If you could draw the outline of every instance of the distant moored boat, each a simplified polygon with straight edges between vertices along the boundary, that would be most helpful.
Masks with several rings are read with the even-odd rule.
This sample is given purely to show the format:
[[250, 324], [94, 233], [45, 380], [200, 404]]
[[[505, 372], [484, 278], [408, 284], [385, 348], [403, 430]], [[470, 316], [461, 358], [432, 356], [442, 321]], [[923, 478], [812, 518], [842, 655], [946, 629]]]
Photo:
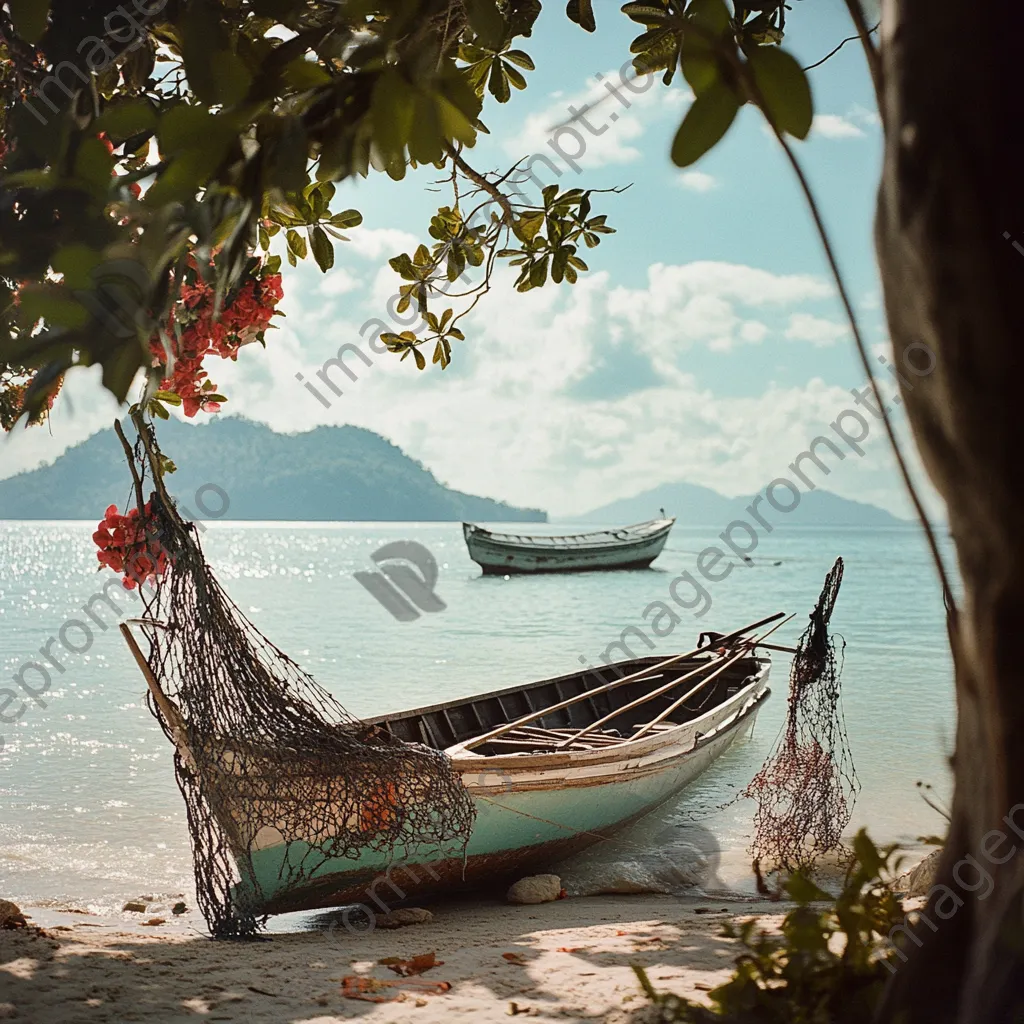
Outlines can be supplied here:
[[484, 574], [503, 574], [646, 568], [661, 554], [675, 518], [660, 518], [635, 525], [577, 534], [555, 536], [497, 533], [469, 523], [462, 524], [470, 557], [482, 567]]

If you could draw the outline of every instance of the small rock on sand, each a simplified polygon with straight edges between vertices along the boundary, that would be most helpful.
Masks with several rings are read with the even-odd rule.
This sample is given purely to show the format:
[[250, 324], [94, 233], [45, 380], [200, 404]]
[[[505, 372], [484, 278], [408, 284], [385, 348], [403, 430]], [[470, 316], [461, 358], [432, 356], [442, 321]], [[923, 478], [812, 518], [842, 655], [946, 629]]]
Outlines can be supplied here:
[[428, 910], [421, 908], [402, 908], [375, 917], [375, 923], [377, 928], [397, 928], [409, 925], [427, 923], [433, 919], [433, 914]]
[[12, 902], [0, 899], [0, 928], [9, 929], [17, 928], [26, 926], [27, 922], [19, 907]]
[[0, 1002], [0, 1020], [9, 1019], [14, 1019], [17, 1015], [17, 1010], [14, 1004], [7, 1002]]
[[181, 915], [186, 913], [188, 909], [186, 904], [183, 902], [176, 902], [172, 908], [172, 914], [177, 915]]
[[147, 909], [147, 905], [144, 903], [136, 901], [130, 901], [125, 903], [122, 909], [123, 912], [145, 913]]
[[512, 885], [509, 889], [506, 897], [508, 902], [516, 904], [535, 904], [554, 901], [560, 898], [561, 888], [561, 881], [559, 876], [551, 874], [524, 877]]

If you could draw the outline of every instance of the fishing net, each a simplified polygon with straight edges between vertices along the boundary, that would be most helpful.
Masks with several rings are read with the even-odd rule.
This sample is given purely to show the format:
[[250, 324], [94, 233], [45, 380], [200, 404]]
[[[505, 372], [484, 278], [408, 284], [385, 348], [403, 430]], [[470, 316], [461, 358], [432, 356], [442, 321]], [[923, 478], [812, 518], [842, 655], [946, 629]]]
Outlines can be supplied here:
[[[143, 670], [152, 674], [149, 707], [175, 745], [174, 768], [188, 812], [198, 903], [215, 937], [247, 937], [257, 933], [266, 902], [315, 884], [327, 861], [377, 851], [389, 858], [401, 851], [445, 848], [448, 856], [464, 850], [474, 822], [474, 807], [449, 759], [440, 751], [397, 740], [383, 730], [358, 721], [323, 687], [257, 630], [220, 586], [203, 556], [195, 526], [181, 519], [156, 470], [161, 460], [151, 428], [136, 417], [140, 436], [131, 455], [136, 498], [146, 531], [126, 586], [143, 579], [159, 562], [162, 572], [139, 584], [145, 608], [141, 629], [148, 644]], [[143, 504], [147, 467], [153, 491], [148, 503]]]
[[744, 792], [757, 801], [752, 849], [757, 869], [763, 861], [789, 870], [808, 869], [825, 854], [840, 847], [844, 829], [848, 825], [859, 788], [841, 707], [840, 679], [845, 641], [838, 651], [827, 629], [843, 577], [843, 562], [840, 557], [826, 576], [824, 586], [807, 628], [798, 642], [791, 669], [786, 725], [763, 766]]

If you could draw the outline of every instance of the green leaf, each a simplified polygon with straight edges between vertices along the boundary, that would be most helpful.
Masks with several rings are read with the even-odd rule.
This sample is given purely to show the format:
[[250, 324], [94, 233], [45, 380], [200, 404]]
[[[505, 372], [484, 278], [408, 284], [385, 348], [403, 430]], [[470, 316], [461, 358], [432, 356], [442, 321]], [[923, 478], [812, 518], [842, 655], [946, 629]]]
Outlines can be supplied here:
[[162, 390], [158, 390], [153, 396], [153, 398], [170, 405], [178, 406], [182, 405], [182, 399], [177, 393]]
[[536, 287], [541, 287], [546, 283], [548, 272], [548, 258], [544, 257], [533, 264], [530, 269], [529, 278], [531, 286]]
[[525, 90], [527, 87], [527, 82], [523, 75], [513, 67], [503, 63], [503, 71], [509, 83], [515, 88], [519, 90]]
[[680, 60], [684, 77], [696, 96], [719, 80], [721, 74], [719, 67], [720, 55], [719, 50], [724, 47], [736, 47], [727, 37], [730, 24], [730, 16], [723, 0], [693, 0], [687, 11], [687, 20], [694, 28], [685, 30], [680, 51]]
[[327, 70], [319, 63], [299, 57], [285, 67], [282, 77], [289, 87], [297, 91], [305, 91], [331, 83], [331, 77]]
[[567, 0], [566, 13], [570, 20], [578, 24], [588, 32], [595, 32], [596, 26], [592, 0]]
[[412, 132], [417, 96], [415, 91], [400, 72], [390, 68], [379, 76], [374, 86], [370, 107], [375, 141], [382, 152], [391, 157], [402, 157]]
[[50, 0], [8, 0], [8, 4], [15, 29], [20, 37], [28, 43], [35, 43], [39, 41], [45, 32], [50, 8]]
[[108, 106], [94, 123], [93, 127], [97, 133], [104, 132], [115, 143], [122, 142], [136, 135], [156, 128], [157, 122], [155, 113], [151, 105], [146, 100], [132, 100]]
[[333, 226], [342, 229], [352, 228], [358, 226], [362, 223], [363, 218], [360, 212], [353, 209], [349, 209], [331, 216], [329, 223]]
[[17, 313], [19, 321], [28, 328], [42, 317], [49, 326], [78, 327], [84, 325], [89, 319], [88, 311], [65, 289], [53, 286], [30, 285], [21, 290]]
[[754, 74], [754, 79], [763, 100], [763, 112], [779, 130], [790, 134], [799, 139], [804, 139], [810, 130], [813, 118], [813, 104], [809, 82], [805, 73], [792, 55], [775, 47], [758, 47], [749, 54], [749, 62]]
[[438, 162], [443, 156], [443, 138], [438, 109], [433, 97], [422, 93], [417, 93], [409, 140], [409, 155], [420, 164]]
[[111, 185], [114, 159], [105, 146], [98, 138], [87, 138], [82, 141], [75, 156], [74, 167], [75, 177], [88, 186], [93, 195], [101, 200], [106, 196]]
[[101, 263], [101, 253], [83, 244], [73, 244], [61, 248], [53, 256], [51, 264], [54, 271], [63, 275], [64, 282], [70, 289], [91, 289], [93, 285], [91, 271]]
[[520, 215], [513, 225], [514, 232], [518, 238], [527, 242], [532, 241], [543, 226], [545, 218], [543, 212], [538, 212]]
[[488, 88], [492, 95], [501, 103], [506, 103], [510, 99], [511, 93], [503, 65], [499, 59], [495, 59], [492, 63], [488, 83]]
[[738, 96], [723, 82], [718, 82], [696, 97], [676, 134], [671, 151], [672, 160], [677, 166], [686, 167], [694, 163], [714, 146], [725, 134], [733, 122], [740, 107]]
[[495, 0], [464, 0], [467, 18], [471, 27], [485, 47], [489, 49], [500, 49], [504, 42], [507, 31], [507, 25], [499, 10]]
[[192, 106], [182, 103], [172, 107], [160, 119], [158, 134], [161, 155], [173, 155], [188, 149], [198, 147], [213, 134], [219, 137], [225, 134], [218, 122], [218, 118], [199, 106]]
[[310, 240], [314, 258], [321, 271], [325, 273], [334, 266], [335, 256], [333, 245], [323, 228], [318, 225], [311, 229], [311, 236]]
[[805, 904], [822, 900], [831, 901], [833, 897], [819, 887], [809, 878], [802, 874], [798, 873], [791, 876], [785, 883], [785, 887], [792, 899], [798, 903]]
[[522, 68], [532, 71], [535, 70], [535, 64], [531, 57], [524, 51], [517, 49], [513, 49], [507, 51], [502, 54], [503, 58]]
[[307, 244], [305, 239], [294, 228], [287, 231], [286, 237], [289, 254], [298, 259], [305, 259], [307, 254]]

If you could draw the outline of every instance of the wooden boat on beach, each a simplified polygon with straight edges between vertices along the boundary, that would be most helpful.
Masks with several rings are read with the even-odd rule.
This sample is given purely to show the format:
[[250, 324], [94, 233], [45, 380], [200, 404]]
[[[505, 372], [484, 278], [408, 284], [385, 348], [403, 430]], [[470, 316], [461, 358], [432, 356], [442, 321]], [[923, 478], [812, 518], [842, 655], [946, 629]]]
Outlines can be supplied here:
[[470, 557], [481, 566], [484, 574], [504, 574], [647, 568], [662, 552], [675, 518], [660, 518], [646, 522], [618, 528], [559, 536], [514, 534], [494, 532], [470, 523], [463, 523], [463, 530]]
[[[349, 856], [324, 855], [324, 845], [283, 839], [293, 821], [317, 807], [317, 820], [330, 826], [332, 807], [324, 779], [286, 748], [244, 751], [242, 788], [237, 776], [226, 786], [222, 774], [199, 770], [208, 802], [228, 837], [243, 834], [247, 820], [276, 821], [261, 827], [246, 848], [235, 851], [238, 901], [261, 915], [356, 904], [375, 912], [435, 893], [506, 886], [511, 880], [544, 868], [624, 828], [675, 795], [751, 728], [767, 696], [770, 661], [764, 639], [786, 621], [779, 614], [693, 650], [667, 658], [648, 656], [363, 721], [362, 725], [402, 741], [446, 752], [473, 802], [477, 816], [466, 848], [445, 849], [424, 845], [387, 850], [370, 845]], [[178, 711], [155, 679], [128, 625], [120, 626], [185, 763], [198, 763], [184, 742]], [[240, 750], [245, 744], [221, 735], [204, 740]], [[379, 814], [380, 794], [366, 793], [366, 802]], [[295, 881], [290, 865], [304, 864], [301, 881]], [[749, 634], [768, 623], [776, 624], [758, 637]]]

